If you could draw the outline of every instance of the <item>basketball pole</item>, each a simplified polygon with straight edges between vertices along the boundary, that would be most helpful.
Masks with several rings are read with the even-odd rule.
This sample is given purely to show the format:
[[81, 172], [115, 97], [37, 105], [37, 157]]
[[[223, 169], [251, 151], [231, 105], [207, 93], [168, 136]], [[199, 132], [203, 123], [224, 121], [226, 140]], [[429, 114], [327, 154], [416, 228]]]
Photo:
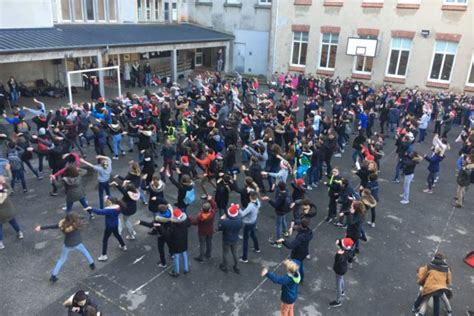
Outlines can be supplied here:
[[[121, 91], [120, 66], [111, 66], [107, 67], [104, 67], [88, 69], [80, 70], [68, 71], [67, 74], [68, 90], [69, 98], [69, 102], [71, 106], [73, 103], [72, 91], [70, 75], [72, 74], [92, 72], [95, 71], [102, 71], [115, 69], [117, 72], [118, 95], [121, 99], [122, 94]], [[105, 99], [105, 92], [103, 96]], [[82, 81], [82, 76], [81, 79]]]

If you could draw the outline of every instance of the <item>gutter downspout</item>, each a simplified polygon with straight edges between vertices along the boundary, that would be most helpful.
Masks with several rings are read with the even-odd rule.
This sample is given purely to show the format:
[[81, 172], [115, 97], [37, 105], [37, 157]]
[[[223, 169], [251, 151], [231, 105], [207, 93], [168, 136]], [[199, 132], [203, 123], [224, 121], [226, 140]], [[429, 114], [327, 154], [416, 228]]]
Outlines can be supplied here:
[[276, 0], [275, 2], [276, 6], [276, 10], [275, 23], [274, 30], [273, 35], [274, 33], [274, 39], [272, 57], [272, 70], [270, 75], [273, 75], [274, 71], [275, 73], [276, 63], [276, 59], [275, 57], [276, 53], [277, 41], [276, 41], [278, 33], [278, 29], [279, 11], [279, 0]]

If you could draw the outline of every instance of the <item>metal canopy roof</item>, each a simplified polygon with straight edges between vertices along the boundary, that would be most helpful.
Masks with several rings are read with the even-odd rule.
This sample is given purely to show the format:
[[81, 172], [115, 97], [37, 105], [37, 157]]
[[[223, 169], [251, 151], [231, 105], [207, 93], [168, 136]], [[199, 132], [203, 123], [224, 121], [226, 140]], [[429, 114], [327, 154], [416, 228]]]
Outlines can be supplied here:
[[17, 29], [0, 29], [0, 54], [71, 49], [79, 49], [107, 47], [154, 45], [202, 42], [229, 41], [234, 36], [189, 24], [58, 24], [51, 28]]

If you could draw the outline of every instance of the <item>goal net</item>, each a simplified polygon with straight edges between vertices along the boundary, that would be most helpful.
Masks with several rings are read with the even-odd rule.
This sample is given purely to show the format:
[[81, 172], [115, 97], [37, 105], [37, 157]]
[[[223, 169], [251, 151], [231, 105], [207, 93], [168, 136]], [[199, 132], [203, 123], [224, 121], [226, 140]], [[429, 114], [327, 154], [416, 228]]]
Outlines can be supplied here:
[[88, 102], [95, 100], [101, 97], [108, 99], [110, 99], [121, 96], [121, 89], [120, 66], [112, 66], [108, 67], [105, 67], [89, 69], [69, 71], [67, 73], [67, 83], [69, 102], [70, 104]]

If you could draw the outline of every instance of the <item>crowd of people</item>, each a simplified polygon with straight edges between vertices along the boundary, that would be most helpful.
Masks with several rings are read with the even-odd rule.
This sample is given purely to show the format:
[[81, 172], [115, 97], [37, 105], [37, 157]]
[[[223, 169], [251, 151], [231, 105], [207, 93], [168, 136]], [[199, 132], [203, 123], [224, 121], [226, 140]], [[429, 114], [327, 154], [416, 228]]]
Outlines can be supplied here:
[[[275, 234], [268, 239], [274, 247], [290, 249], [289, 259], [283, 262], [288, 274], [278, 276], [265, 268], [260, 275], [282, 285], [281, 315], [292, 315], [300, 284], [305, 280], [304, 260], [310, 255], [314, 226], [311, 222], [318, 212], [327, 208], [326, 222], [345, 229], [337, 240], [333, 267], [336, 284], [335, 299], [329, 303], [330, 307], [341, 307], [345, 293], [344, 276], [360, 254], [361, 241], [368, 241], [363, 227], [375, 228], [380, 189], [378, 178], [387, 138], [395, 138], [397, 161], [392, 182], [399, 182], [403, 174], [402, 206], [410, 203], [410, 185], [414, 177], [416, 166], [425, 160], [428, 171], [426, 195], [434, 192], [446, 154], [457, 155], [457, 188], [453, 207], [463, 207], [466, 189], [474, 180], [474, 98], [464, 95], [425, 92], [416, 88], [397, 90], [387, 84], [376, 89], [356, 81], [297, 75], [275, 74], [264, 92], [256, 79], [223, 78], [219, 72], [188, 79], [185, 87], [173, 82], [154, 93], [146, 89], [144, 95], [127, 94], [122, 97], [108, 100], [101, 98], [48, 111], [45, 104], [35, 99], [35, 108], [15, 108], [10, 115], [2, 114], [11, 128], [1, 125], [0, 138], [4, 145], [0, 166], [0, 249], [4, 249], [2, 224], [9, 222], [19, 238], [23, 238], [22, 228], [16, 219], [17, 210], [11, 197], [16, 194], [16, 182], [21, 183], [24, 194], [28, 194], [29, 181], [25, 180], [25, 165], [41, 182], [45, 173], [49, 174], [52, 198], [62, 194], [58, 188], [64, 188], [66, 202], [64, 218], [55, 223], [43, 223], [34, 230], [59, 229], [64, 235], [64, 247], [49, 280], [55, 283], [71, 249], [83, 254], [92, 270], [96, 268], [95, 262], [83, 242], [81, 234], [86, 215], [91, 221], [97, 216], [105, 216], [105, 225], [99, 261], [106, 261], [109, 238], [113, 234], [123, 251], [127, 251], [127, 243], [138, 238], [136, 225], [148, 226], [150, 235], [156, 236], [160, 268], [167, 268], [168, 252], [172, 257], [172, 270], [168, 273], [174, 278], [190, 273], [188, 243], [190, 226], [197, 226], [199, 249], [195, 261], [202, 264], [214, 254], [213, 237], [219, 230], [222, 238], [222, 262], [218, 267], [224, 272], [240, 273], [239, 265], [248, 263], [250, 238], [254, 257], [260, 255], [262, 235], [257, 232], [257, 225], [269, 225], [258, 221], [260, 208], [268, 203], [275, 213]], [[438, 252], [431, 263], [419, 270], [417, 281], [421, 289], [412, 311], [424, 316], [428, 300], [441, 298], [450, 314], [449, 293], [451, 272], [444, 255]], [[360, 178], [357, 183], [351, 182], [334, 163], [333, 158], [341, 157], [347, 151], [351, 151], [352, 171]], [[70, 310], [84, 314], [89, 300], [87, 293], [79, 292], [67, 302]], [[425, 155], [417, 152], [417, 143], [426, 142], [433, 121], [432, 153]], [[96, 197], [87, 196], [85, 186], [90, 180], [85, 174], [95, 174], [98, 190]], [[455, 153], [448, 140], [454, 124], [461, 125]], [[311, 198], [311, 190], [326, 190], [328, 199], [315, 204]], [[114, 160], [129, 159], [127, 174], [114, 169]], [[176, 188], [177, 198], [171, 201], [165, 194], [165, 187]], [[86, 147], [92, 143], [96, 155], [88, 160]], [[84, 211], [72, 212], [75, 202], [80, 203]], [[147, 207], [149, 215], [139, 211], [140, 202]], [[238, 192], [241, 201], [232, 200], [231, 192]], [[95, 305], [86, 309], [98, 312]], [[26, 121], [26, 112], [34, 117]], [[37, 167], [31, 162], [38, 159]]]

